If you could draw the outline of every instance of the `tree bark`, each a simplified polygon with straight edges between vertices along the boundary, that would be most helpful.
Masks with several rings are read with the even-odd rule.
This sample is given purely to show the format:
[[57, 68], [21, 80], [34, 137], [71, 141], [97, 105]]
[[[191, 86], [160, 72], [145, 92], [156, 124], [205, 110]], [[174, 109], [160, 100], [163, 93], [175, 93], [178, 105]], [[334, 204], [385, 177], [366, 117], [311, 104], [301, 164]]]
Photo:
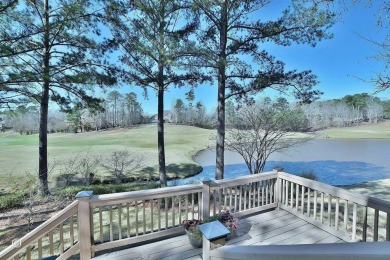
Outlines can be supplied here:
[[[164, 32], [165, 26], [163, 18], [159, 26], [159, 52], [158, 75], [158, 149], [159, 165], [159, 169], [160, 185], [167, 186], [166, 170], [165, 157], [165, 153], [164, 130], [164, 72], [164, 47], [165, 43], [164, 38]], [[162, 9], [160, 10], [161, 14], [165, 14], [164, 1], [162, 1], [161, 6]]]
[[225, 134], [225, 99], [226, 77], [226, 56], [227, 34], [227, 1], [223, 2], [221, 8], [221, 14], [220, 47], [219, 59], [218, 80], [218, 105], [217, 126], [216, 149], [216, 168], [215, 179], [219, 180], [224, 178], [224, 156]]
[[160, 184], [166, 186], [167, 184], [166, 172], [165, 159], [165, 152], [164, 131], [164, 88], [163, 86], [159, 86], [158, 95], [158, 148], [159, 168], [159, 172]]
[[41, 195], [46, 195], [50, 194], [48, 186], [48, 166], [47, 143], [47, 122], [48, 116], [49, 94], [50, 78], [49, 71], [50, 53], [49, 30], [49, 5], [48, 0], [45, 0], [45, 11], [44, 15], [45, 23], [44, 47], [43, 60], [43, 87], [40, 105], [40, 118], [39, 141], [39, 180], [38, 193]]

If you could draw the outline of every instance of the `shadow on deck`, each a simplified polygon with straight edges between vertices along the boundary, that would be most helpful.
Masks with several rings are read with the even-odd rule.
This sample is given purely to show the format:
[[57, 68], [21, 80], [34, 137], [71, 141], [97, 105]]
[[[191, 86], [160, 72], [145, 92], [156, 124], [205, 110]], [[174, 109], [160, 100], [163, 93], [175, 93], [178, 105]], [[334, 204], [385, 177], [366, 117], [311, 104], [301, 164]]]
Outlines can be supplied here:
[[[274, 210], [241, 219], [240, 218], [236, 232], [236, 236], [226, 243], [228, 245], [281, 245], [304, 244], [331, 243], [344, 243], [345, 241], [327, 232], [284, 210]], [[186, 235], [179, 236], [137, 246], [132, 246], [128, 248], [121, 248], [121, 250], [113, 252], [101, 252], [93, 259], [114, 259], [118, 260], [133, 259], [202, 259], [202, 248], [193, 248], [189, 243]]]

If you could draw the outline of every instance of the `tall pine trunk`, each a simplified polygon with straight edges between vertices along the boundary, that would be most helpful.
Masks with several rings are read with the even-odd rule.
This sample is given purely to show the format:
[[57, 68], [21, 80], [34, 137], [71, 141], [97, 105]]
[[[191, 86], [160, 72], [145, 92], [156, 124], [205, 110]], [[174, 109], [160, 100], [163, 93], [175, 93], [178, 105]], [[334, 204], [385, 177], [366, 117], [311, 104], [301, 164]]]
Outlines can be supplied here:
[[49, 76], [50, 53], [49, 30], [49, 5], [48, 0], [45, 0], [45, 13], [44, 11], [45, 27], [44, 43], [43, 64], [42, 63], [43, 70], [43, 88], [41, 97], [40, 108], [40, 117], [39, 140], [39, 182], [38, 193], [41, 195], [49, 195], [48, 180], [48, 165], [47, 142], [47, 122], [48, 116], [49, 96], [50, 74]]
[[[163, 18], [159, 25], [159, 51], [158, 74], [158, 134], [158, 146], [159, 168], [159, 172], [160, 184], [163, 186], [167, 186], [166, 168], [165, 159], [165, 153], [164, 130], [164, 89], [165, 91], [164, 84], [164, 67], [165, 59], [164, 54], [165, 48], [164, 50], [165, 44], [165, 32], [164, 34], [165, 24]], [[165, 14], [165, 2], [162, 0], [161, 3], [160, 15]]]
[[165, 152], [164, 131], [164, 86], [162, 85], [163, 86], [159, 86], [158, 93], [158, 152], [159, 168], [159, 172], [160, 184], [166, 186], [167, 184], [166, 172], [165, 157]]
[[215, 179], [224, 179], [224, 158], [225, 136], [225, 100], [226, 78], [226, 57], [227, 35], [227, 0], [221, 5], [221, 13], [220, 46], [218, 76], [218, 105], [217, 126], [216, 149], [216, 168]]

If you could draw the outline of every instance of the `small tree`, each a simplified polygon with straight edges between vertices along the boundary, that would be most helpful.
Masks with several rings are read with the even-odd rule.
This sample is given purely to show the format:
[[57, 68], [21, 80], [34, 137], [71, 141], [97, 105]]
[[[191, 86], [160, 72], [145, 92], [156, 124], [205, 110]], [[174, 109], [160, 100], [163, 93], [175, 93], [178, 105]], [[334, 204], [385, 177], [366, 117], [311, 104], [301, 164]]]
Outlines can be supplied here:
[[229, 130], [226, 141], [227, 148], [237, 152], [242, 156], [249, 170], [250, 174], [256, 174], [263, 171], [266, 162], [270, 155], [275, 152], [281, 151], [290, 147], [304, 142], [308, 140], [307, 138], [303, 139], [293, 138], [293, 133], [288, 132], [289, 125], [285, 123], [290, 115], [288, 107], [280, 112], [273, 104], [263, 103], [257, 103], [252, 106], [246, 106], [240, 109], [238, 113], [238, 117], [239, 124], [235, 124], [235, 127]]
[[115, 179], [117, 183], [122, 183], [126, 178], [129, 172], [131, 172], [142, 166], [142, 162], [144, 158], [141, 156], [136, 156], [132, 154], [127, 150], [114, 150], [111, 154], [102, 164], [102, 165]]

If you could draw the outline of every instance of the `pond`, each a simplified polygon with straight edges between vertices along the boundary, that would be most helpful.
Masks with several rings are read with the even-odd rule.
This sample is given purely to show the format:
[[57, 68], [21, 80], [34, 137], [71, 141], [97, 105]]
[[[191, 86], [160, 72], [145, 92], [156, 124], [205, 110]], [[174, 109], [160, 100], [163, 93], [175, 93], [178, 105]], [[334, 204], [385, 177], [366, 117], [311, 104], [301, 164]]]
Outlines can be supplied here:
[[[294, 174], [311, 171], [315, 173], [321, 182], [333, 185], [348, 185], [368, 181], [390, 178], [390, 140], [367, 140], [345, 139], [341, 140], [333, 139], [315, 139], [297, 147], [293, 147], [281, 153], [272, 154], [268, 160], [265, 167], [265, 171], [269, 171], [276, 167], [281, 167], [286, 172]], [[205, 150], [195, 157], [195, 161], [203, 167], [203, 171], [199, 174], [193, 177], [185, 179], [179, 181], [179, 183], [189, 183], [197, 179], [209, 178], [214, 180], [215, 168], [215, 150]], [[243, 176], [248, 174], [247, 167], [240, 155], [234, 152], [228, 151], [225, 154], [225, 178], [233, 178], [239, 176]]]

